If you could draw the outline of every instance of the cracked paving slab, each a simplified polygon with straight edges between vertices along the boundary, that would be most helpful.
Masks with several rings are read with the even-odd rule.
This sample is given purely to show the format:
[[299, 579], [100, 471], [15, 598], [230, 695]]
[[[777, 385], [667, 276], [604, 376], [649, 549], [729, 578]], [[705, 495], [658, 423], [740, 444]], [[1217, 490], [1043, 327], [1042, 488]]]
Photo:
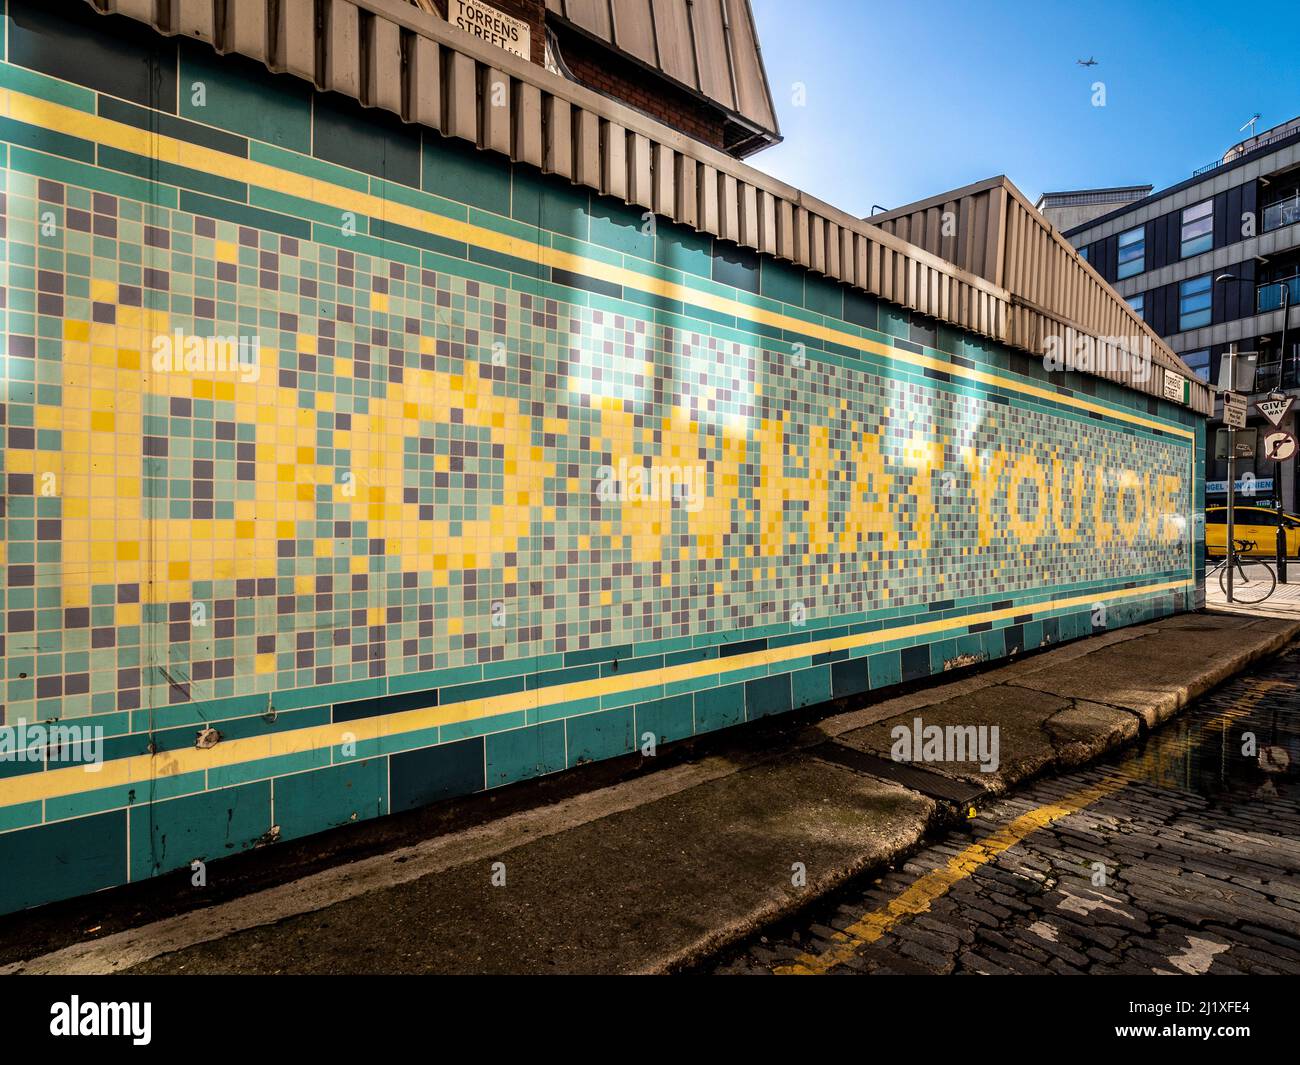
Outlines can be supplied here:
[[[1022, 687], [1072, 700], [1085, 700], [1129, 710], [1139, 715], [1148, 730], [1166, 721], [1195, 698], [1240, 669], [1251, 657], [1253, 641], [1232, 638], [1241, 629], [1222, 622], [1219, 615], [1203, 615], [1182, 619], [1179, 624], [1165, 623], [1135, 640], [1116, 643], [1084, 658], [1048, 663], [1025, 669], [1013, 682]], [[1248, 623], [1252, 633], [1288, 633], [1289, 622], [1263, 619]], [[1188, 660], [1204, 663], [1201, 673], [1189, 675]], [[1178, 640], [1160, 639], [1160, 633], [1177, 632]]]
[[[1000, 974], [1300, 974], [1300, 772], [1279, 770], [1239, 741], [1248, 734], [1275, 744], [1294, 745], [1300, 737], [1300, 646], [1295, 646], [1202, 699], [1190, 713], [1101, 762], [1032, 783], [993, 801], [966, 828], [951, 830], [884, 875], [850, 885], [796, 919], [781, 923], [720, 955], [706, 970], [719, 973], [826, 972], [838, 974], [959, 973]], [[1093, 714], [1093, 708], [1073, 706], [1051, 717], [1061, 729], [1061, 715]]]
[[[130, 973], [605, 973], [660, 970], [701, 955], [721, 937], [731, 939], [796, 908], [811, 893], [826, 891], [864, 868], [887, 862], [919, 843], [936, 811], [935, 803], [905, 789], [800, 755], [751, 767], [538, 839], [524, 840], [425, 876], [382, 887], [322, 908], [138, 961]], [[806, 882], [795, 884], [795, 863], [803, 868]]]
[[[1142, 711], [1106, 703], [1104, 679], [1123, 655], [1142, 660], [1158, 644], [1183, 647], [1185, 675], [1201, 688], [1283, 644], [1300, 626], [1203, 614], [1101, 635], [1004, 666], [839, 713], [792, 734], [772, 751], [707, 758], [325, 870], [203, 908], [93, 938], [0, 969], [27, 972], [215, 972], [662, 971], [687, 964], [833, 889], [865, 868], [884, 868], [916, 846], [945, 810], [917, 793], [811, 755], [809, 748], [830, 741], [889, 757], [888, 726], [920, 716], [932, 723], [968, 724], [976, 718], [1000, 725], [1002, 763], [993, 775], [963, 764], [936, 767], [998, 792], [1037, 775], [1040, 795], [1064, 795], [1042, 771], [1075, 765], [1138, 735]], [[1192, 826], [1184, 837], [1208, 876], [1235, 862], [1239, 874], [1227, 890], [1253, 900], [1266, 882], [1277, 904], [1300, 914], [1300, 888], [1272, 879], [1273, 858], [1287, 849], [1239, 824], [1250, 854], [1212, 850]], [[1017, 878], [1045, 884], [1058, 855], [1051, 848], [1019, 863]], [[1100, 831], [1073, 818], [1057, 827], [1059, 845], [1097, 845]], [[509, 889], [488, 889], [490, 864], [504, 856]], [[1079, 692], [1044, 692], [1038, 685], [1052, 677], [1077, 679]], [[1108, 841], [1119, 860], [1130, 860], [1136, 843], [1124, 832]], [[893, 954], [891, 963], [905, 971], [924, 970], [922, 962]], [[807, 884], [797, 890], [789, 880], [796, 861], [807, 869]], [[1154, 867], [1134, 877], [1164, 883], [1164, 872]], [[1206, 667], [1206, 644], [1222, 646]], [[1213, 838], [1227, 844], [1228, 826], [1219, 826]], [[1145, 742], [1157, 747], [1165, 741], [1159, 732]], [[1149, 810], [1163, 809], [1155, 794]], [[1212, 916], [1228, 920], [1221, 905]], [[482, 912], [493, 918], [476, 928]]]
[[1046, 694], [1013, 684], [1001, 684], [966, 693], [839, 735], [836, 742], [886, 758], [891, 758], [896, 727], [911, 731], [919, 718], [923, 726], [956, 727], [981, 726], [998, 727], [999, 760], [995, 772], [982, 772], [978, 761], [924, 761], [923, 767], [976, 785], [997, 794], [1048, 769], [1077, 766], [1138, 737], [1139, 719], [1123, 709]]

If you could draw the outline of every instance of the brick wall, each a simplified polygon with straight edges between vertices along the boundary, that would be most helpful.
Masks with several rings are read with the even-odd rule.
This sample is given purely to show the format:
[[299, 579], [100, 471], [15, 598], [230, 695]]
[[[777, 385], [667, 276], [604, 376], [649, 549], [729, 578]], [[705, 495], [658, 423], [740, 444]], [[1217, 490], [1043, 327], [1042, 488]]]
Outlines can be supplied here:
[[[724, 121], [717, 111], [688, 92], [678, 88], [613, 51], [575, 32], [560, 29], [561, 56], [569, 70], [582, 85], [634, 108], [678, 130], [719, 149], [725, 149]], [[532, 61], [540, 65], [545, 63], [545, 6], [543, 0], [493, 0], [491, 5], [504, 13], [526, 21], [530, 27]], [[433, 0], [442, 16], [447, 17], [449, 0]]]
[[624, 103], [678, 130], [719, 149], [725, 149], [724, 121], [717, 111], [686, 91], [675, 87], [633, 63], [573, 32], [560, 31], [559, 37], [562, 57], [569, 70], [581, 84]]

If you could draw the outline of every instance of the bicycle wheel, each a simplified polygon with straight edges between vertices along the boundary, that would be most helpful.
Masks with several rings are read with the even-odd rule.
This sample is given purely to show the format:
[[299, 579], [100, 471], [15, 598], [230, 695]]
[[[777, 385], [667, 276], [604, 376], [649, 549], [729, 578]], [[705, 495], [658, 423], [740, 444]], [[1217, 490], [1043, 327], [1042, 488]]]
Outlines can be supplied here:
[[[1234, 602], [1250, 605], [1261, 603], [1272, 594], [1276, 586], [1276, 575], [1268, 564], [1258, 559], [1247, 559], [1237, 558], [1234, 577], [1233, 598]], [[1228, 568], [1225, 564], [1221, 569], [1219, 575], [1219, 582], [1226, 598]]]

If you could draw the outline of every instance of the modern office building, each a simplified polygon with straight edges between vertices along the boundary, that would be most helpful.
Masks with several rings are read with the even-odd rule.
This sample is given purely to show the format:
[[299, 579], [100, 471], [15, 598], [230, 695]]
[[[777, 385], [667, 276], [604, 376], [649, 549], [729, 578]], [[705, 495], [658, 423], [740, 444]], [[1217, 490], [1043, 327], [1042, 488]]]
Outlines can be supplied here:
[[[1255, 353], [1257, 371], [1250, 427], [1269, 428], [1267, 421], [1254, 415], [1254, 399], [1275, 389], [1300, 395], [1297, 362], [1300, 345], [1300, 249], [1300, 122], [1297, 118], [1233, 145], [1217, 160], [1195, 171], [1184, 181], [1071, 228], [1063, 234], [1169, 344], [1199, 377], [1218, 383], [1223, 354], [1234, 342], [1241, 353]], [[1297, 503], [1295, 458], [1279, 464], [1261, 455], [1238, 470], [1253, 477], [1255, 490], [1267, 498], [1280, 492], [1284, 508], [1293, 512]], [[1221, 425], [1219, 404], [1207, 435], [1207, 499], [1222, 498], [1226, 487], [1226, 461], [1214, 459], [1214, 429]], [[1281, 425], [1294, 433], [1294, 412]]]

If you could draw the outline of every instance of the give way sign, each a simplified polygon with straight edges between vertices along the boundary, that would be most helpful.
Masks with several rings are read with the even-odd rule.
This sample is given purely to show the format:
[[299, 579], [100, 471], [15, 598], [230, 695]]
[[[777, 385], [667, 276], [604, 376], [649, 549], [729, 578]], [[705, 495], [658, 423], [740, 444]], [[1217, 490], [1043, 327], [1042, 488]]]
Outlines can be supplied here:
[[1255, 405], [1258, 413], [1264, 416], [1272, 425], [1278, 426], [1295, 403], [1295, 396], [1287, 396], [1283, 398], [1273, 398], [1257, 400]]

